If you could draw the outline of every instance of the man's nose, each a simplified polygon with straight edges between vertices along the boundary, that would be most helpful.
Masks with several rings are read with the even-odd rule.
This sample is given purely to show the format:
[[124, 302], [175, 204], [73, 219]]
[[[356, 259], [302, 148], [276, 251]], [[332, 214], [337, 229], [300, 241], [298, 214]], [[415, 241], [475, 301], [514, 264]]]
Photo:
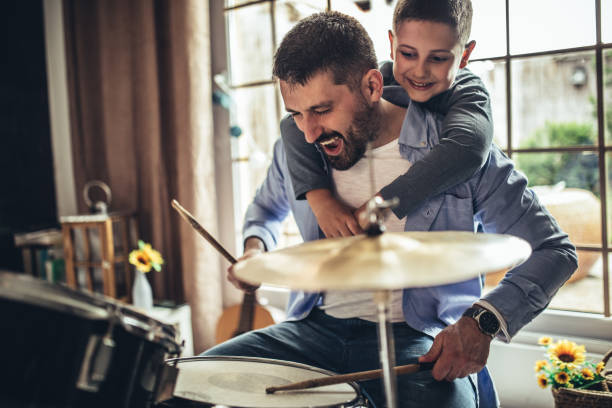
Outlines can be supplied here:
[[302, 122], [302, 130], [305, 136], [306, 141], [309, 143], [315, 143], [322, 133], [322, 127], [317, 119], [311, 115], [307, 115]]

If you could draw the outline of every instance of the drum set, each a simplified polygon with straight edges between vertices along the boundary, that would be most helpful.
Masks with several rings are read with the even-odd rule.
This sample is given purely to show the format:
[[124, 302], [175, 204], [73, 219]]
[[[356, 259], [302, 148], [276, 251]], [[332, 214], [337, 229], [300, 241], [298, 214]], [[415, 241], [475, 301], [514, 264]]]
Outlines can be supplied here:
[[[258, 358], [236, 357], [200, 357], [180, 358], [181, 346], [175, 329], [129, 306], [103, 296], [75, 290], [22, 275], [0, 271], [0, 324], [3, 368], [0, 372], [0, 407], [210, 407], [214, 406], [266, 408], [283, 407], [367, 407], [355, 381], [318, 368], [291, 362]], [[382, 369], [376, 374], [382, 378], [388, 408], [397, 407], [395, 387], [396, 375], [392, 330], [389, 321], [389, 302], [391, 290], [409, 287], [420, 287], [454, 283], [492, 272], [507, 270], [526, 260], [532, 252], [528, 243], [513, 236], [450, 231], [390, 233], [374, 228], [366, 235], [317, 241], [262, 254], [235, 264], [236, 276], [252, 284], [268, 283], [306, 291], [341, 290], [373, 290], [378, 309], [379, 350]], [[196, 221], [185, 211], [183, 215], [198, 229]], [[296, 384], [317, 384], [289, 390]]]

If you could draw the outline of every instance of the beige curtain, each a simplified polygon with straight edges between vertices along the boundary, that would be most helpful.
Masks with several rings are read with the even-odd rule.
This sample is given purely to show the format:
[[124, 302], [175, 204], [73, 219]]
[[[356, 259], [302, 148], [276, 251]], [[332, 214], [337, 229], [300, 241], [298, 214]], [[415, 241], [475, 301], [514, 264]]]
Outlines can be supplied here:
[[[187, 301], [191, 305], [195, 353], [200, 352], [213, 344], [215, 323], [222, 309], [223, 276], [217, 254], [170, 206], [171, 198], [177, 198], [213, 235], [217, 233], [214, 172], [209, 23], [208, 2], [200, 0], [64, 0], [74, 168], [77, 191], [81, 191], [85, 182], [94, 179], [104, 180], [111, 188], [114, 195], [111, 210], [134, 210], [138, 215], [140, 237], [162, 253], [166, 261], [162, 273], [150, 273], [156, 299], [170, 299], [179, 302]], [[80, 202], [80, 211], [85, 213], [84, 203]]]

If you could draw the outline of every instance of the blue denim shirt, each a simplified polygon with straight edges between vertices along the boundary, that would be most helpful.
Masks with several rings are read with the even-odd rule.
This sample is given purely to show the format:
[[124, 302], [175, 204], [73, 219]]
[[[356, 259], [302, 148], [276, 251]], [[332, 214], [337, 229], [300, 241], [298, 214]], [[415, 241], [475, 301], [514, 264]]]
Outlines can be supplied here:
[[[507, 273], [498, 286], [482, 298], [496, 308], [504, 317], [510, 337], [545, 309], [554, 294], [577, 268], [577, 258], [574, 247], [548, 211], [541, 205], [533, 191], [528, 188], [525, 176], [516, 170], [511, 162], [499, 148], [492, 146], [487, 162], [473, 177], [429, 201], [406, 217], [405, 231], [464, 230], [513, 235], [525, 239], [532, 247], [532, 254], [527, 261]], [[291, 210], [305, 242], [322, 238], [314, 215], [306, 200], [295, 200], [282, 143], [280, 139], [274, 146], [274, 156], [266, 178], [246, 212], [243, 237], [257, 236], [262, 239], [269, 251], [275, 247], [281, 223]], [[465, 310], [481, 297], [481, 279], [475, 278], [459, 283], [423, 288], [406, 288], [403, 294], [403, 311], [406, 322], [412, 327], [434, 337], [447, 326], [456, 322]], [[408, 106], [399, 138], [400, 155], [411, 162], [422, 159], [439, 140], [440, 118], [411, 102]], [[288, 319], [297, 320], [305, 318], [319, 300], [320, 294], [292, 290], [287, 309]], [[478, 377], [481, 406], [495, 406], [495, 394], [486, 369]], [[292, 131], [293, 121], [282, 121], [281, 132]]]

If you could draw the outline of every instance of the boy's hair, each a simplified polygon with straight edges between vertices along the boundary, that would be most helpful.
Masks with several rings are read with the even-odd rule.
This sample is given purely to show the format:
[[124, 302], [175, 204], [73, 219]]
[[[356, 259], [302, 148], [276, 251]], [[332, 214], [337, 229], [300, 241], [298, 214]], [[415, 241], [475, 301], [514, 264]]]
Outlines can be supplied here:
[[363, 76], [368, 70], [377, 68], [377, 60], [372, 41], [363, 26], [354, 18], [338, 12], [331, 11], [314, 14], [299, 21], [284, 37], [274, 56], [273, 69], [273, 76], [292, 85], [304, 85], [315, 75], [321, 72], [328, 71], [332, 73], [335, 84], [347, 84], [351, 90], [357, 89]]
[[393, 29], [396, 32], [402, 22], [409, 20], [416, 20], [429, 21], [447, 24], [457, 31], [457, 39], [463, 45], [467, 44], [470, 36], [473, 12], [471, 0], [399, 0], [394, 10], [393, 19]]

